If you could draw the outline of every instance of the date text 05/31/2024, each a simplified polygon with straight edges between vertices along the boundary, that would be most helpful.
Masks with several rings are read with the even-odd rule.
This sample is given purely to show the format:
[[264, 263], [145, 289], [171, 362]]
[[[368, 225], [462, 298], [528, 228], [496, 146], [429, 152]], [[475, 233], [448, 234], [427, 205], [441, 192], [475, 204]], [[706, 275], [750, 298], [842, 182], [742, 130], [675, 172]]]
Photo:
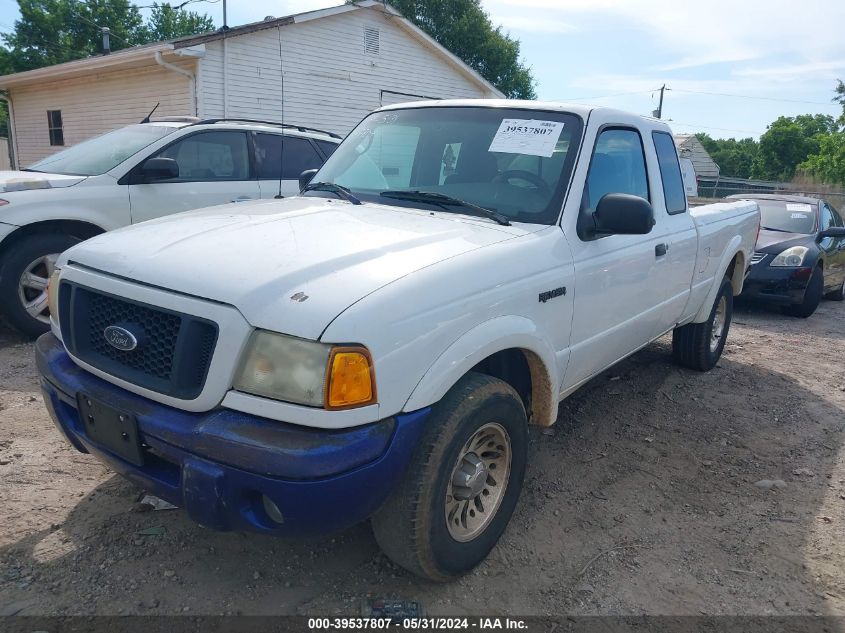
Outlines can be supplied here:
[[527, 624], [524, 620], [512, 618], [488, 617], [469, 618], [461, 617], [417, 617], [413, 618], [312, 618], [308, 619], [308, 628], [313, 631], [322, 630], [358, 630], [371, 631], [396, 629], [403, 630], [514, 630], [527, 630]]

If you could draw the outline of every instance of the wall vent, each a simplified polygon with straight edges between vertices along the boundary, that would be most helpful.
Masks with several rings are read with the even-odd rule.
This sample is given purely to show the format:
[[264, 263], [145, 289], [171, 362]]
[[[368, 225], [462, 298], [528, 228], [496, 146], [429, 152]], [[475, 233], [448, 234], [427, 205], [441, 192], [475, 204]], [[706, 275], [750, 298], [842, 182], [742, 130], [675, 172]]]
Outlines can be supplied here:
[[369, 55], [379, 55], [380, 49], [380, 33], [378, 28], [366, 26], [364, 28], [364, 41], [365, 53]]

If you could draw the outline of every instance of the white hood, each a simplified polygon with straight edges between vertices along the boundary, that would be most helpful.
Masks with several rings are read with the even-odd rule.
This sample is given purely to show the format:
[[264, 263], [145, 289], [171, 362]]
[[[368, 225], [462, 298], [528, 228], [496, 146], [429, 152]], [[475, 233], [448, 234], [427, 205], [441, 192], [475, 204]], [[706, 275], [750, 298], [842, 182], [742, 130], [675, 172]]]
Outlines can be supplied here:
[[0, 171], [0, 193], [66, 187], [74, 185], [84, 180], [85, 176], [66, 175], [27, 171]]
[[67, 251], [58, 264], [70, 261], [132, 280], [235, 306], [253, 326], [312, 339], [318, 338], [329, 323], [346, 308], [372, 292], [412, 272], [461, 254], [542, 229], [538, 225], [502, 226], [485, 219], [371, 204], [354, 205], [341, 201], [310, 197], [223, 206], [175, 215], [98, 236]]

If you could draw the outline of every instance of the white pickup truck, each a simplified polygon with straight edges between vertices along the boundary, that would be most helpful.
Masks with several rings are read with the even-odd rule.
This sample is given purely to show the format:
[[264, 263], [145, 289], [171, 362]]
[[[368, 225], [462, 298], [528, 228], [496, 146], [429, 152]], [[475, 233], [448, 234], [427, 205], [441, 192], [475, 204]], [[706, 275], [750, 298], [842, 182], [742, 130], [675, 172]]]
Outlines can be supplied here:
[[741, 200], [688, 209], [675, 146], [665, 123], [609, 109], [519, 101], [443, 101], [386, 107], [366, 117], [311, 180], [299, 197], [218, 207], [155, 220], [95, 237], [63, 253], [49, 285], [52, 331], [38, 339], [37, 355], [47, 407], [69, 442], [210, 527], [295, 535], [341, 529], [370, 518], [379, 544], [395, 562], [424, 577], [444, 581], [466, 572], [483, 560], [505, 530], [518, 499], [529, 457], [528, 425], [554, 425], [560, 402], [587, 380], [668, 332], [673, 332], [673, 355], [681, 365], [701, 371], [714, 367], [726, 343], [734, 296], [740, 293], [759, 226], [758, 205]]

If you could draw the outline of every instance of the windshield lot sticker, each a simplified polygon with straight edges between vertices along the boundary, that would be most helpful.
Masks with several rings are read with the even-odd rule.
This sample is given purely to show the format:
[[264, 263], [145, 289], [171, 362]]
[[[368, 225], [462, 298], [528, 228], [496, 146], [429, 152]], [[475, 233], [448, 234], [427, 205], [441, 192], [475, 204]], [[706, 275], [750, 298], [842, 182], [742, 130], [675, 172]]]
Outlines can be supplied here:
[[807, 204], [799, 203], [787, 203], [785, 208], [789, 211], [802, 212], [811, 212], [812, 210], [811, 205]]
[[792, 219], [805, 219], [809, 216], [803, 213], [792, 213], [791, 216]]
[[555, 121], [512, 119], [504, 119], [492, 141], [488, 151], [546, 157], [551, 157], [564, 127], [564, 123]]

